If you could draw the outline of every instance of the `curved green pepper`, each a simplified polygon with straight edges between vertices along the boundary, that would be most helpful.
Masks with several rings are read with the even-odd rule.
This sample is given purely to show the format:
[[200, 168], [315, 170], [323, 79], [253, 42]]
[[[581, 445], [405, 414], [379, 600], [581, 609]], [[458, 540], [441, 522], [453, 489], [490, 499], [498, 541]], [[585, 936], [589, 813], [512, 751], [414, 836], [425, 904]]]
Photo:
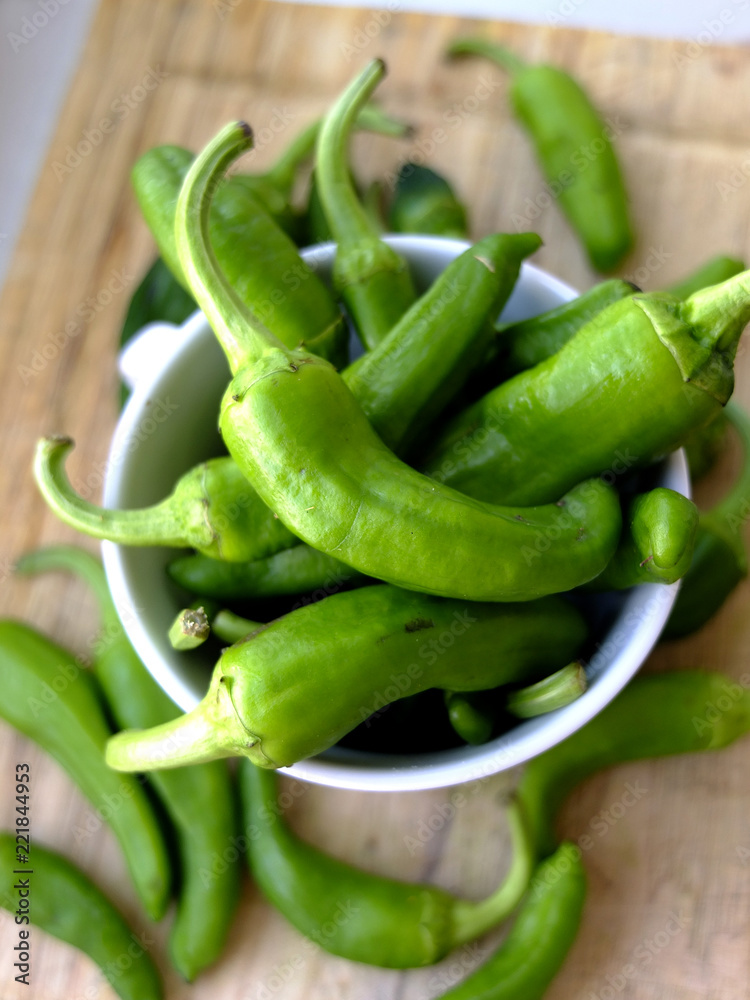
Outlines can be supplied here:
[[557, 201], [583, 243], [592, 266], [600, 272], [608, 272], [614, 269], [631, 249], [633, 242], [627, 196], [621, 172], [611, 141], [610, 129], [602, 120], [581, 86], [564, 71], [549, 65], [528, 66], [502, 46], [482, 39], [463, 39], [451, 44], [449, 55], [478, 55], [488, 58], [511, 73], [510, 97], [513, 110], [533, 141], [539, 163], [549, 183], [558, 187]]
[[366, 348], [371, 349], [383, 339], [417, 297], [406, 261], [393, 249], [383, 242], [360, 202], [351, 178], [346, 152], [350, 132], [357, 115], [386, 72], [383, 60], [374, 60], [350, 83], [327, 114], [318, 140], [316, 164], [316, 179], [318, 194], [337, 249], [333, 272], [333, 282], [345, 305]]
[[[403, 451], [461, 386], [492, 336], [492, 321], [512, 291], [523, 258], [540, 246], [535, 234], [491, 235], [455, 258], [376, 349], [347, 368], [341, 376], [357, 398], [374, 430], [386, 445]], [[204, 555], [233, 562], [255, 561], [298, 543], [299, 539], [271, 514], [230, 457], [216, 458], [200, 464], [181, 477], [171, 495], [156, 505], [132, 511], [105, 510], [75, 495], [64, 472], [64, 458], [73, 442], [64, 438], [50, 438], [40, 441], [34, 467], [37, 481], [48, 503], [63, 521], [91, 536], [124, 544], [192, 546]], [[463, 305], [466, 297], [472, 302], [470, 311]]]
[[571, 661], [586, 636], [586, 627], [578, 611], [558, 597], [521, 605], [472, 603], [438, 599], [385, 586], [372, 586], [326, 598], [298, 609], [262, 627], [222, 652], [204, 701], [178, 721], [148, 731], [119, 734], [109, 742], [107, 761], [118, 770], [148, 770], [234, 755], [244, 755], [263, 767], [286, 766], [328, 748], [374, 712], [393, 701], [434, 687], [455, 690], [479, 690], [536, 678], [553, 667]]
[[496, 952], [478, 969], [457, 986], [442, 994], [440, 1000], [541, 1000], [564, 961], [574, 941], [579, 928], [586, 892], [586, 879], [579, 848], [565, 841], [557, 850], [555, 854], [538, 864], [532, 879], [532, 885], [506, 937]]
[[330, 856], [294, 836], [279, 812], [276, 775], [243, 759], [240, 765], [240, 780], [251, 873], [265, 896], [299, 931], [331, 953], [353, 960], [387, 968], [404, 969], [436, 963], [451, 950], [477, 937], [506, 918], [521, 899], [531, 878], [531, 863], [521, 817], [512, 802], [507, 813], [511, 833], [513, 857], [508, 875], [497, 890], [479, 903], [460, 899], [434, 886], [397, 881], [365, 872]]
[[[371, 576], [415, 590], [477, 600], [526, 600], [579, 585], [601, 572], [615, 548], [621, 519], [615, 493], [598, 479], [582, 483], [554, 504], [522, 511], [483, 504], [434, 483], [399, 461], [376, 435], [350, 391], [330, 365], [305, 351], [289, 351], [246, 309], [223, 277], [208, 246], [207, 227], [211, 191], [227, 166], [252, 140], [246, 124], [226, 126], [196, 161], [180, 194], [175, 227], [182, 263], [192, 289], [224, 349], [234, 375], [221, 404], [220, 428], [229, 452], [262, 499], [296, 535], [318, 549]], [[531, 548], [541, 539], [538, 564]], [[390, 545], [381, 544], [387, 533]]]
[[103, 711], [100, 691], [95, 681], [69, 652], [21, 622], [3, 619], [0, 623], [0, 664], [2, 668], [2, 691], [0, 695], [0, 717], [37, 744], [63, 767], [101, 816], [105, 817], [120, 843], [134, 885], [149, 916], [156, 921], [163, 916], [168, 902], [171, 880], [169, 858], [154, 810], [138, 781], [115, 773], [104, 762], [104, 747], [112, 732]]
[[425, 166], [406, 161], [401, 167], [397, 176], [389, 216], [390, 225], [393, 232], [427, 234], [459, 239], [469, 239], [468, 221], [466, 209], [458, 199], [450, 185], [442, 176]]
[[[614, 700], [580, 730], [525, 765], [516, 792], [537, 853], [541, 858], [551, 854], [556, 846], [554, 823], [560, 807], [574, 787], [596, 771], [627, 761], [721, 748], [750, 731], [750, 691], [723, 674], [692, 670], [638, 675]], [[720, 712], [716, 707], [717, 701], [723, 706]]]
[[586, 584], [586, 589], [603, 590], [621, 590], [644, 583], [674, 583], [686, 574], [692, 562], [699, 519], [698, 510], [693, 502], [676, 491], [661, 486], [631, 499], [624, 522], [623, 533], [615, 555], [600, 576]]
[[[161, 1000], [163, 992], [158, 972], [144, 946], [109, 899], [76, 867], [62, 856], [43, 847], [34, 841], [26, 858], [28, 866], [20, 864], [16, 836], [0, 831], [0, 906], [16, 914], [16, 923], [24, 934], [29, 923], [87, 954], [99, 967], [112, 988], [122, 1000]], [[15, 884], [27, 874], [30, 905], [27, 914], [19, 908], [19, 890]]]
[[734, 386], [733, 361], [739, 336], [750, 318], [750, 272], [745, 272], [720, 285], [702, 290], [683, 302], [665, 293], [634, 295], [605, 308], [552, 357], [497, 387], [450, 422], [436, 442], [422, 467], [426, 474], [474, 497], [505, 503], [545, 503], [588, 476], [605, 473], [611, 480], [625, 471], [651, 463], [680, 446], [691, 430], [712, 420], [727, 401]]
[[750, 418], [739, 405], [730, 401], [724, 412], [740, 438], [743, 456], [740, 477], [725, 498], [710, 511], [700, 513], [694, 555], [663, 633], [665, 639], [681, 638], [699, 629], [716, 613], [738, 584], [748, 575], [748, 559], [741, 532], [750, 512]]
[[[224, 946], [239, 898], [238, 862], [227, 860], [221, 870], [205, 877], [217, 854], [221, 856], [238, 831], [238, 810], [228, 768], [219, 761], [176, 771], [154, 772], [149, 778], [177, 833], [181, 878], [175, 919], [170, 934], [170, 953], [176, 969], [189, 981], [218, 958]], [[70, 546], [58, 546], [25, 555], [16, 566], [24, 574], [59, 570], [75, 573], [91, 587], [100, 609], [102, 628], [93, 663], [94, 673], [104, 693], [110, 713], [120, 728], [149, 727], [169, 722], [182, 714], [144, 667], [127, 638], [110, 595], [101, 563], [86, 551]]]
[[[345, 363], [348, 334], [345, 321], [330, 291], [310, 266], [301, 259], [294, 243], [278, 226], [239, 178], [233, 178], [215, 193], [209, 227], [210, 245], [235, 292], [274, 332], [290, 348], [304, 343], [309, 350], [329, 360], [339, 368]], [[180, 189], [194, 159], [193, 153], [176, 146], [159, 146], [144, 153], [133, 167], [132, 181], [143, 215], [156, 241], [162, 258], [176, 278], [189, 290], [177, 252], [174, 230], [175, 212]]]

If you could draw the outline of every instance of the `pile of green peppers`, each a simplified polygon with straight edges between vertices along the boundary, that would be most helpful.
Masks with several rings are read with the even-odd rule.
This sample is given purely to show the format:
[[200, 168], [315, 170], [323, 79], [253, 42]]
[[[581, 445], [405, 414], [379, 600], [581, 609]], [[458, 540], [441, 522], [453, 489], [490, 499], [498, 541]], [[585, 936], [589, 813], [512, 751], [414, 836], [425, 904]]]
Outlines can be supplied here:
[[[724, 678], [691, 671], [639, 678], [583, 730], [528, 764], [507, 808], [514, 858], [502, 884], [480, 903], [359, 871], [300, 841], [282, 820], [274, 771], [342, 742], [381, 750], [425, 750], [488, 741], [521, 720], [562, 708], [586, 692], [593, 593], [684, 581], [664, 635], [682, 637], [708, 621], [748, 571], [741, 531], [750, 489], [750, 419], [731, 399], [736, 345], [750, 317], [750, 272], [730, 257], [718, 257], [679, 285], [651, 294], [613, 277], [559, 308], [516, 324], [497, 322], [525, 261], [542, 243], [534, 233], [495, 233], [473, 243], [424, 291], [399, 253], [382, 239], [383, 229], [468, 239], [469, 215], [447, 180], [421, 164], [402, 163], [386, 209], [379, 186], [361, 195], [347, 155], [352, 130], [366, 127], [398, 137], [409, 131], [369, 104], [386, 66], [376, 59], [352, 80], [324, 118], [304, 131], [266, 175], [224, 174], [253, 141], [246, 122], [229, 123], [197, 156], [174, 145], [149, 150], [133, 168], [134, 191], [161, 253], [132, 300], [122, 341], [150, 319], [179, 321], [200, 306], [226, 355], [232, 375], [217, 418], [227, 452], [190, 469], [161, 503], [142, 510], [103, 510], [75, 493], [64, 471], [70, 438], [43, 438], [34, 457], [34, 476], [47, 503], [64, 522], [93, 537], [125, 544], [193, 549], [171, 561], [169, 574], [191, 603], [172, 625], [169, 638], [178, 650], [214, 643], [218, 659], [205, 699], [182, 716], [151, 680], [127, 641], [96, 559], [64, 546], [27, 555], [18, 566], [27, 573], [64, 568], [85, 578], [98, 597], [105, 627], [91, 673], [75, 666], [75, 683], [41, 715], [28, 711], [28, 690], [45, 691], [69, 655], [21, 622], [0, 622], [0, 653], [7, 678], [0, 715], [55, 756], [94, 804], [105, 800], [111, 782], [134, 781], [127, 808], [111, 819], [145, 909], [159, 920], [174, 889], [170, 858], [158, 817], [130, 772], [146, 772], [177, 834], [180, 883], [170, 946], [174, 966], [189, 980], [219, 957], [231, 925], [240, 882], [231, 864], [208, 879], [197, 877], [243, 828], [251, 873], [266, 896], [300, 931], [336, 955], [389, 968], [431, 964], [516, 912], [500, 951], [445, 997], [492, 1000], [540, 998], [562, 963], [577, 931], [587, 886], [578, 848], [555, 838], [554, 819], [567, 792], [596, 769], [639, 757], [720, 748], [750, 729], [750, 702], [745, 691], [707, 736], [696, 733], [692, 718]], [[510, 99], [549, 178], [569, 169], [576, 149], [602, 135], [606, 141], [592, 168], [573, 174], [558, 199], [596, 271], [614, 270], [634, 244], [623, 175], [597, 113], [576, 81], [552, 66], [529, 67], [495, 44], [467, 38], [452, 45], [451, 55], [485, 55], [512, 72]], [[77, 915], [95, 911], [117, 948], [128, 931], [119, 912], [69, 861], [40, 848], [34, 860], [48, 876], [37, 918], [42, 927], [86, 951], [107, 970], [107, 949]], [[695, 477], [713, 465], [729, 425], [744, 448], [743, 472], [730, 494], [711, 512], [648, 480], [654, 463], [685, 445]], [[159, 997], [158, 975], [146, 953], [127, 976], [111, 980], [122, 997]], [[297, 247], [322, 236], [337, 242], [331, 289], [301, 260]], [[303, 164], [314, 156], [314, 179], [305, 211], [291, 200]], [[355, 918], [337, 923], [332, 908], [345, 893]], [[347, 316], [365, 351], [349, 362]], [[222, 757], [242, 756], [237, 792]], [[0, 834], [0, 856], [12, 856], [16, 845]], [[62, 919], [56, 895], [67, 899], [72, 917]]]

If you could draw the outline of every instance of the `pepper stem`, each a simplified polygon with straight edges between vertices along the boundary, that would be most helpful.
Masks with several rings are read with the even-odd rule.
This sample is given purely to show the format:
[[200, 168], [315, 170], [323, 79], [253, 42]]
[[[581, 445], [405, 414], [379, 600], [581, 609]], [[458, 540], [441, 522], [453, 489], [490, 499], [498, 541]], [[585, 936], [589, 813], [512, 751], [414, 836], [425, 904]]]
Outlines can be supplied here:
[[106, 749], [106, 762], [113, 769], [126, 772], [140, 772], [173, 768], [216, 760], [224, 757], [245, 755], [259, 741], [244, 728], [235, 711], [226, 679], [217, 665], [206, 697], [191, 711], [170, 722], [145, 730], [128, 730], [117, 734], [109, 739]]
[[487, 40], [476, 38], [462, 38], [452, 43], [447, 50], [447, 55], [452, 58], [468, 55], [475, 55], [484, 57], [494, 62], [514, 76], [526, 68], [527, 64], [519, 57], [503, 46]]
[[696, 329], [696, 339], [706, 346], [720, 352], [729, 353], [733, 358], [737, 343], [745, 327], [750, 321], [750, 271], [744, 271], [724, 282], [699, 290], [684, 301], [679, 310], [681, 318]]
[[287, 353], [284, 346], [249, 309], [232, 288], [221, 270], [211, 247], [209, 235], [209, 216], [212, 197], [225, 171], [234, 160], [253, 145], [251, 128], [244, 122], [234, 122], [224, 127], [196, 158], [184, 180], [176, 206], [175, 225], [176, 244], [181, 266], [190, 290], [209, 322], [227, 356], [233, 374], [263, 356], [270, 348]]
[[73, 441], [68, 437], [55, 436], [42, 439], [38, 442], [34, 458], [33, 471], [36, 482], [49, 507], [63, 522], [92, 537], [130, 545], [159, 545], [182, 547], [185, 543], [179, 520], [174, 509], [172, 495], [154, 506], [132, 510], [112, 510], [99, 507], [83, 499], [73, 490], [64, 468], [66, 455], [73, 446]]
[[452, 908], [453, 924], [452, 947], [456, 947], [475, 939], [507, 918], [519, 903], [528, 887], [534, 867], [534, 854], [519, 803], [514, 799], [508, 805], [506, 813], [511, 837], [512, 859], [510, 870], [497, 890], [484, 900], [477, 902], [458, 899]]
[[354, 243], [377, 235], [355, 191], [348, 163], [347, 147], [351, 129], [377, 85], [385, 75], [386, 69], [383, 60], [374, 59], [347, 87], [325, 117], [318, 140], [316, 171], [317, 186], [327, 221], [337, 243]]

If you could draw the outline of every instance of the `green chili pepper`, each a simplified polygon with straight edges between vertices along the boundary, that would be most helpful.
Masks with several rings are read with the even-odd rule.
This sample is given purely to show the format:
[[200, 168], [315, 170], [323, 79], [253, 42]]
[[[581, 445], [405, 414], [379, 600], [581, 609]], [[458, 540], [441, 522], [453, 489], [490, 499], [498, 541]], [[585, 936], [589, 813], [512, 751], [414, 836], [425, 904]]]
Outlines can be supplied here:
[[458, 985], [442, 995], [440, 1000], [541, 1000], [563, 963], [578, 931], [586, 893], [586, 880], [580, 851], [574, 844], [566, 842], [561, 845], [553, 856], [541, 862], [535, 870], [531, 887], [506, 938], [487, 962]]
[[723, 282], [745, 270], [746, 266], [744, 261], [726, 256], [718, 255], [709, 260], [700, 268], [680, 282], [667, 287], [667, 291], [676, 297], [684, 300], [703, 288]]
[[382, 60], [374, 60], [353, 80], [326, 115], [317, 145], [316, 176], [318, 192], [328, 225], [337, 244], [333, 273], [334, 286], [341, 296], [365, 346], [370, 349], [382, 340], [417, 297], [407, 263], [398, 253], [382, 241], [358, 199], [350, 174], [346, 152], [350, 132], [357, 115], [386, 72]]
[[[158, 321], [166, 322], [178, 325], [184, 322], [198, 307], [192, 298], [176, 280], [159, 256], [141, 281], [130, 301], [120, 336], [120, 347], [124, 345], [147, 324]], [[121, 404], [124, 405], [130, 391], [123, 385], [121, 389]]]
[[[522, 511], [483, 504], [429, 481], [394, 457], [377, 436], [342, 379], [329, 364], [306, 351], [288, 351], [242, 304], [222, 275], [208, 246], [207, 225], [211, 189], [233, 158], [252, 141], [247, 125], [233, 124], [225, 128], [196, 161], [181, 192], [176, 215], [176, 234], [183, 267], [195, 295], [227, 354], [234, 376], [221, 403], [220, 428], [229, 452], [262, 499], [296, 535], [318, 549], [371, 576], [412, 589], [477, 600], [526, 600], [579, 585], [601, 572], [615, 549], [621, 518], [615, 493], [598, 479], [581, 483], [554, 504]], [[528, 551], [540, 538], [545, 543], [539, 566], [529, 564]]]
[[392, 232], [428, 234], [460, 239], [469, 239], [468, 221], [466, 209], [458, 199], [447, 180], [430, 168], [407, 161], [401, 166], [396, 180], [393, 200], [390, 209], [389, 219]]
[[724, 448], [729, 422], [723, 410], [709, 423], [692, 431], [685, 440], [683, 446], [686, 456], [691, 480], [695, 482], [704, 476], [712, 469]]
[[[565, 740], [526, 764], [517, 789], [517, 794], [538, 855], [544, 857], [553, 852], [556, 845], [554, 824], [558, 811], [572, 789], [592, 773], [622, 762], [725, 747], [750, 730], [750, 692], [721, 673], [694, 670], [639, 675], [608, 705], [586, 725]], [[728, 707], [720, 712], [715, 707], [717, 700]]]
[[739, 436], [742, 447], [742, 469], [739, 478], [727, 496], [709, 511], [700, 513], [694, 555], [663, 633], [663, 638], [670, 639], [684, 637], [699, 629], [716, 613], [739, 583], [748, 575], [748, 561], [742, 531], [750, 510], [750, 418], [739, 405], [729, 402], [724, 413]]
[[566, 666], [537, 682], [511, 693], [507, 700], [508, 711], [519, 718], [532, 718], [566, 706], [581, 696], [587, 690], [587, 680], [585, 670], [580, 662], [577, 661]]
[[[34, 839], [29, 854], [20, 854], [16, 836], [0, 831], [0, 906], [15, 914], [21, 934], [28, 934], [27, 926], [31, 924], [87, 954], [99, 967], [112, 988], [122, 1000], [161, 1000], [163, 992], [158, 972], [147, 951], [115, 906], [87, 876], [64, 857], [41, 846]], [[20, 910], [18, 881], [28, 879], [30, 906], [27, 914]], [[22, 864], [21, 859], [28, 861], [28, 865]]]
[[435, 886], [402, 882], [365, 872], [334, 858], [295, 837], [279, 813], [276, 775], [243, 760], [239, 768], [251, 874], [267, 898], [298, 930], [332, 954], [377, 966], [400, 969], [434, 964], [454, 948], [476, 938], [506, 918], [521, 899], [531, 878], [532, 868], [521, 817], [514, 803], [510, 804], [507, 813], [511, 833], [513, 856], [510, 871], [498, 889], [479, 903], [460, 899]]
[[621, 590], [643, 583], [674, 583], [685, 575], [690, 567], [695, 546], [699, 517], [698, 510], [693, 502], [676, 491], [659, 487], [646, 493], [638, 495], [630, 501], [621, 539], [613, 558], [600, 576], [586, 584], [586, 589], [603, 590]]
[[[381, 585], [339, 594], [299, 608], [261, 628], [222, 652], [204, 701], [178, 721], [145, 732], [121, 733], [110, 741], [107, 760], [116, 769], [146, 770], [233, 755], [247, 756], [262, 767], [285, 766], [330, 747], [373, 712], [391, 702], [433, 687], [471, 691], [532, 679], [573, 659], [587, 632], [581, 615], [563, 599], [552, 598], [521, 605], [471, 603], [438, 599]], [[440, 643], [444, 634], [457, 641]]]
[[684, 303], [665, 293], [633, 295], [604, 309], [551, 358], [497, 387], [450, 422], [421, 467], [427, 474], [474, 497], [505, 503], [545, 503], [587, 476], [606, 472], [610, 476], [651, 463], [680, 446], [691, 430], [710, 421], [727, 401], [734, 386], [733, 361], [739, 336], [750, 318], [750, 271], [696, 293]]
[[[238, 830], [238, 808], [227, 767], [219, 761], [176, 771], [156, 772], [149, 777], [177, 832], [181, 876], [175, 920], [170, 933], [170, 951], [174, 966], [189, 981], [218, 958], [226, 941], [239, 897], [238, 863], [226, 855]], [[19, 561], [18, 569], [29, 574], [59, 569], [77, 574], [91, 587], [99, 605], [103, 628], [92, 666], [115, 722], [122, 728], [156, 726], [178, 718], [181, 712], [152, 678], [129, 643], [109, 592], [101, 563], [86, 551], [70, 546], [57, 546], [26, 555]], [[217, 856], [222, 859], [221, 867], [215, 864]]]
[[187, 651], [198, 647], [206, 641], [211, 631], [211, 627], [208, 615], [202, 607], [182, 610], [176, 617], [168, 633], [170, 644], [173, 648], [179, 651]]
[[[461, 386], [492, 336], [492, 322], [513, 289], [523, 258], [540, 246], [535, 234], [489, 236], [453, 260], [376, 349], [347, 368], [342, 376], [360, 403], [372, 427], [385, 444], [403, 451]], [[299, 539], [271, 514], [230, 457], [217, 458], [194, 467], [180, 479], [171, 495], [158, 504], [135, 511], [107, 511], [76, 496], [64, 472], [64, 458], [72, 443], [69, 439], [49, 438], [39, 443], [34, 473], [46, 500], [63, 521], [92, 536], [125, 544], [191, 546], [205, 555], [233, 562], [257, 560], [298, 543]], [[464, 303], [467, 297], [473, 304], [468, 312]]]
[[[215, 193], [209, 226], [211, 247], [235, 292], [244, 303], [253, 309], [286, 345], [296, 347], [303, 342], [312, 351], [340, 366], [345, 363], [348, 334], [345, 322], [329, 290], [311, 267], [300, 258], [294, 242], [282, 231], [240, 179], [232, 178]], [[144, 217], [157, 243], [163, 260], [180, 283], [188, 288], [175, 245], [174, 224], [176, 206], [181, 186], [194, 158], [192, 153], [177, 146], [159, 146], [143, 154], [132, 170], [132, 182]]]
[[0, 698], [0, 716], [57, 760], [92, 804], [107, 821], [119, 841], [134, 884], [149, 916], [156, 921], [163, 916], [168, 902], [171, 874], [166, 848], [154, 811], [138, 781], [113, 772], [104, 762], [104, 748], [111, 731], [103, 712], [98, 685], [69, 652], [22, 623], [4, 619], [0, 624], [0, 660], [3, 680]]
[[586, 93], [574, 79], [559, 68], [547, 65], [529, 66], [502, 46], [482, 39], [462, 39], [449, 46], [449, 56], [478, 55], [489, 59], [511, 73], [510, 99], [515, 114], [533, 141], [538, 160], [548, 182], [559, 190], [557, 201], [584, 245], [592, 266], [600, 272], [608, 272], [614, 269], [631, 249], [633, 242], [627, 196], [621, 172], [611, 141], [610, 129], [601, 119]]

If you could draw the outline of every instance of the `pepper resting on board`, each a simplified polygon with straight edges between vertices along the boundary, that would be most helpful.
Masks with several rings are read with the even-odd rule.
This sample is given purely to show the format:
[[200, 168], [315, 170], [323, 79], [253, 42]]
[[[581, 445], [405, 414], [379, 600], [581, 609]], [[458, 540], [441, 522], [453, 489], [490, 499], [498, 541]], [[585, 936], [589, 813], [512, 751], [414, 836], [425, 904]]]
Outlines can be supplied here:
[[[104, 747], [112, 731], [103, 711], [101, 693], [95, 680], [69, 652], [21, 622], [3, 619], [0, 623], [0, 665], [2, 669], [2, 684], [0, 692], [0, 717], [37, 744], [63, 767], [85, 796], [107, 821], [119, 841], [133, 882], [146, 911], [153, 920], [162, 919], [168, 903], [172, 873], [166, 846], [154, 809], [136, 778], [128, 777], [125, 781], [108, 767], [104, 759]], [[111, 802], [119, 803], [118, 808], [112, 809]]]
[[[39, 845], [34, 838], [28, 856], [30, 905], [29, 914], [32, 925], [85, 953], [98, 965], [114, 992], [124, 1000], [162, 1000], [163, 991], [158, 972], [147, 951], [141, 946], [133, 947], [138, 939], [116, 907], [87, 876], [64, 857]], [[17, 913], [19, 902], [18, 889], [14, 884], [21, 876], [13, 871], [19, 869], [17, 839], [12, 833], [0, 832], [0, 906]], [[21, 930], [25, 929], [17, 918]]]
[[[398, 969], [418, 967], [436, 963], [453, 949], [482, 935], [509, 915], [523, 896], [531, 876], [531, 862], [521, 815], [512, 800], [507, 809], [513, 855], [509, 872], [497, 890], [479, 902], [464, 900], [434, 886], [404, 882], [372, 874], [341, 861], [301, 840], [291, 831], [277, 808], [278, 788], [276, 775], [245, 760], [240, 762], [240, 780], [245, 826], [248, 831], [248, 857], [251, 873], [264, 895], [298, 930], [332, 954], [377, 966]], [[335, 920], [344, 899], [348, 908], [347, 920]]]
[[[189, 981], [218, 959], [224, 947], [239, 898], [238, 861], [227, 860], [207, 880], [204, 875], [238, 833], [238, 804], [227, 766], [219, 761], [174, 771], [153, 772], [149, 779], [176, 830], [180, 873], [177, 909], [169, 940], [170, 955], [177, 970]], [[182, 714], [146, 670], [128, 640], [112, 600], [101, 563], [90, 553], [72, 546], [55, 546], [25, 555], [16, 566], [20, 572], [33, 574], [55, 570], [74, 573], [89, 585], [97, 601], [101, 617], [101, 637], [96, 646], [93, 667], [113, 719], [120, 728], [149, 727], [171, 721]]]
[[621, 170], [611, 143], [610, 128], [602, 120], [584, 90], [570, 75], [556, 67], [548, 65], [529, 66], [502, 46], [483, 39], [466, 38], [454, 42], [447, 51], [450, 56], [479, 55], [491, 60], [511, 74], [510, 99], [514, 112], [534, 143], [538, 161], [548, 182], [558, 187], [557, 201], [582, 242], [594, 270], [606, 273], [617, 267], [633, 245], [633, 235], [629, 216], [628, 201]]

